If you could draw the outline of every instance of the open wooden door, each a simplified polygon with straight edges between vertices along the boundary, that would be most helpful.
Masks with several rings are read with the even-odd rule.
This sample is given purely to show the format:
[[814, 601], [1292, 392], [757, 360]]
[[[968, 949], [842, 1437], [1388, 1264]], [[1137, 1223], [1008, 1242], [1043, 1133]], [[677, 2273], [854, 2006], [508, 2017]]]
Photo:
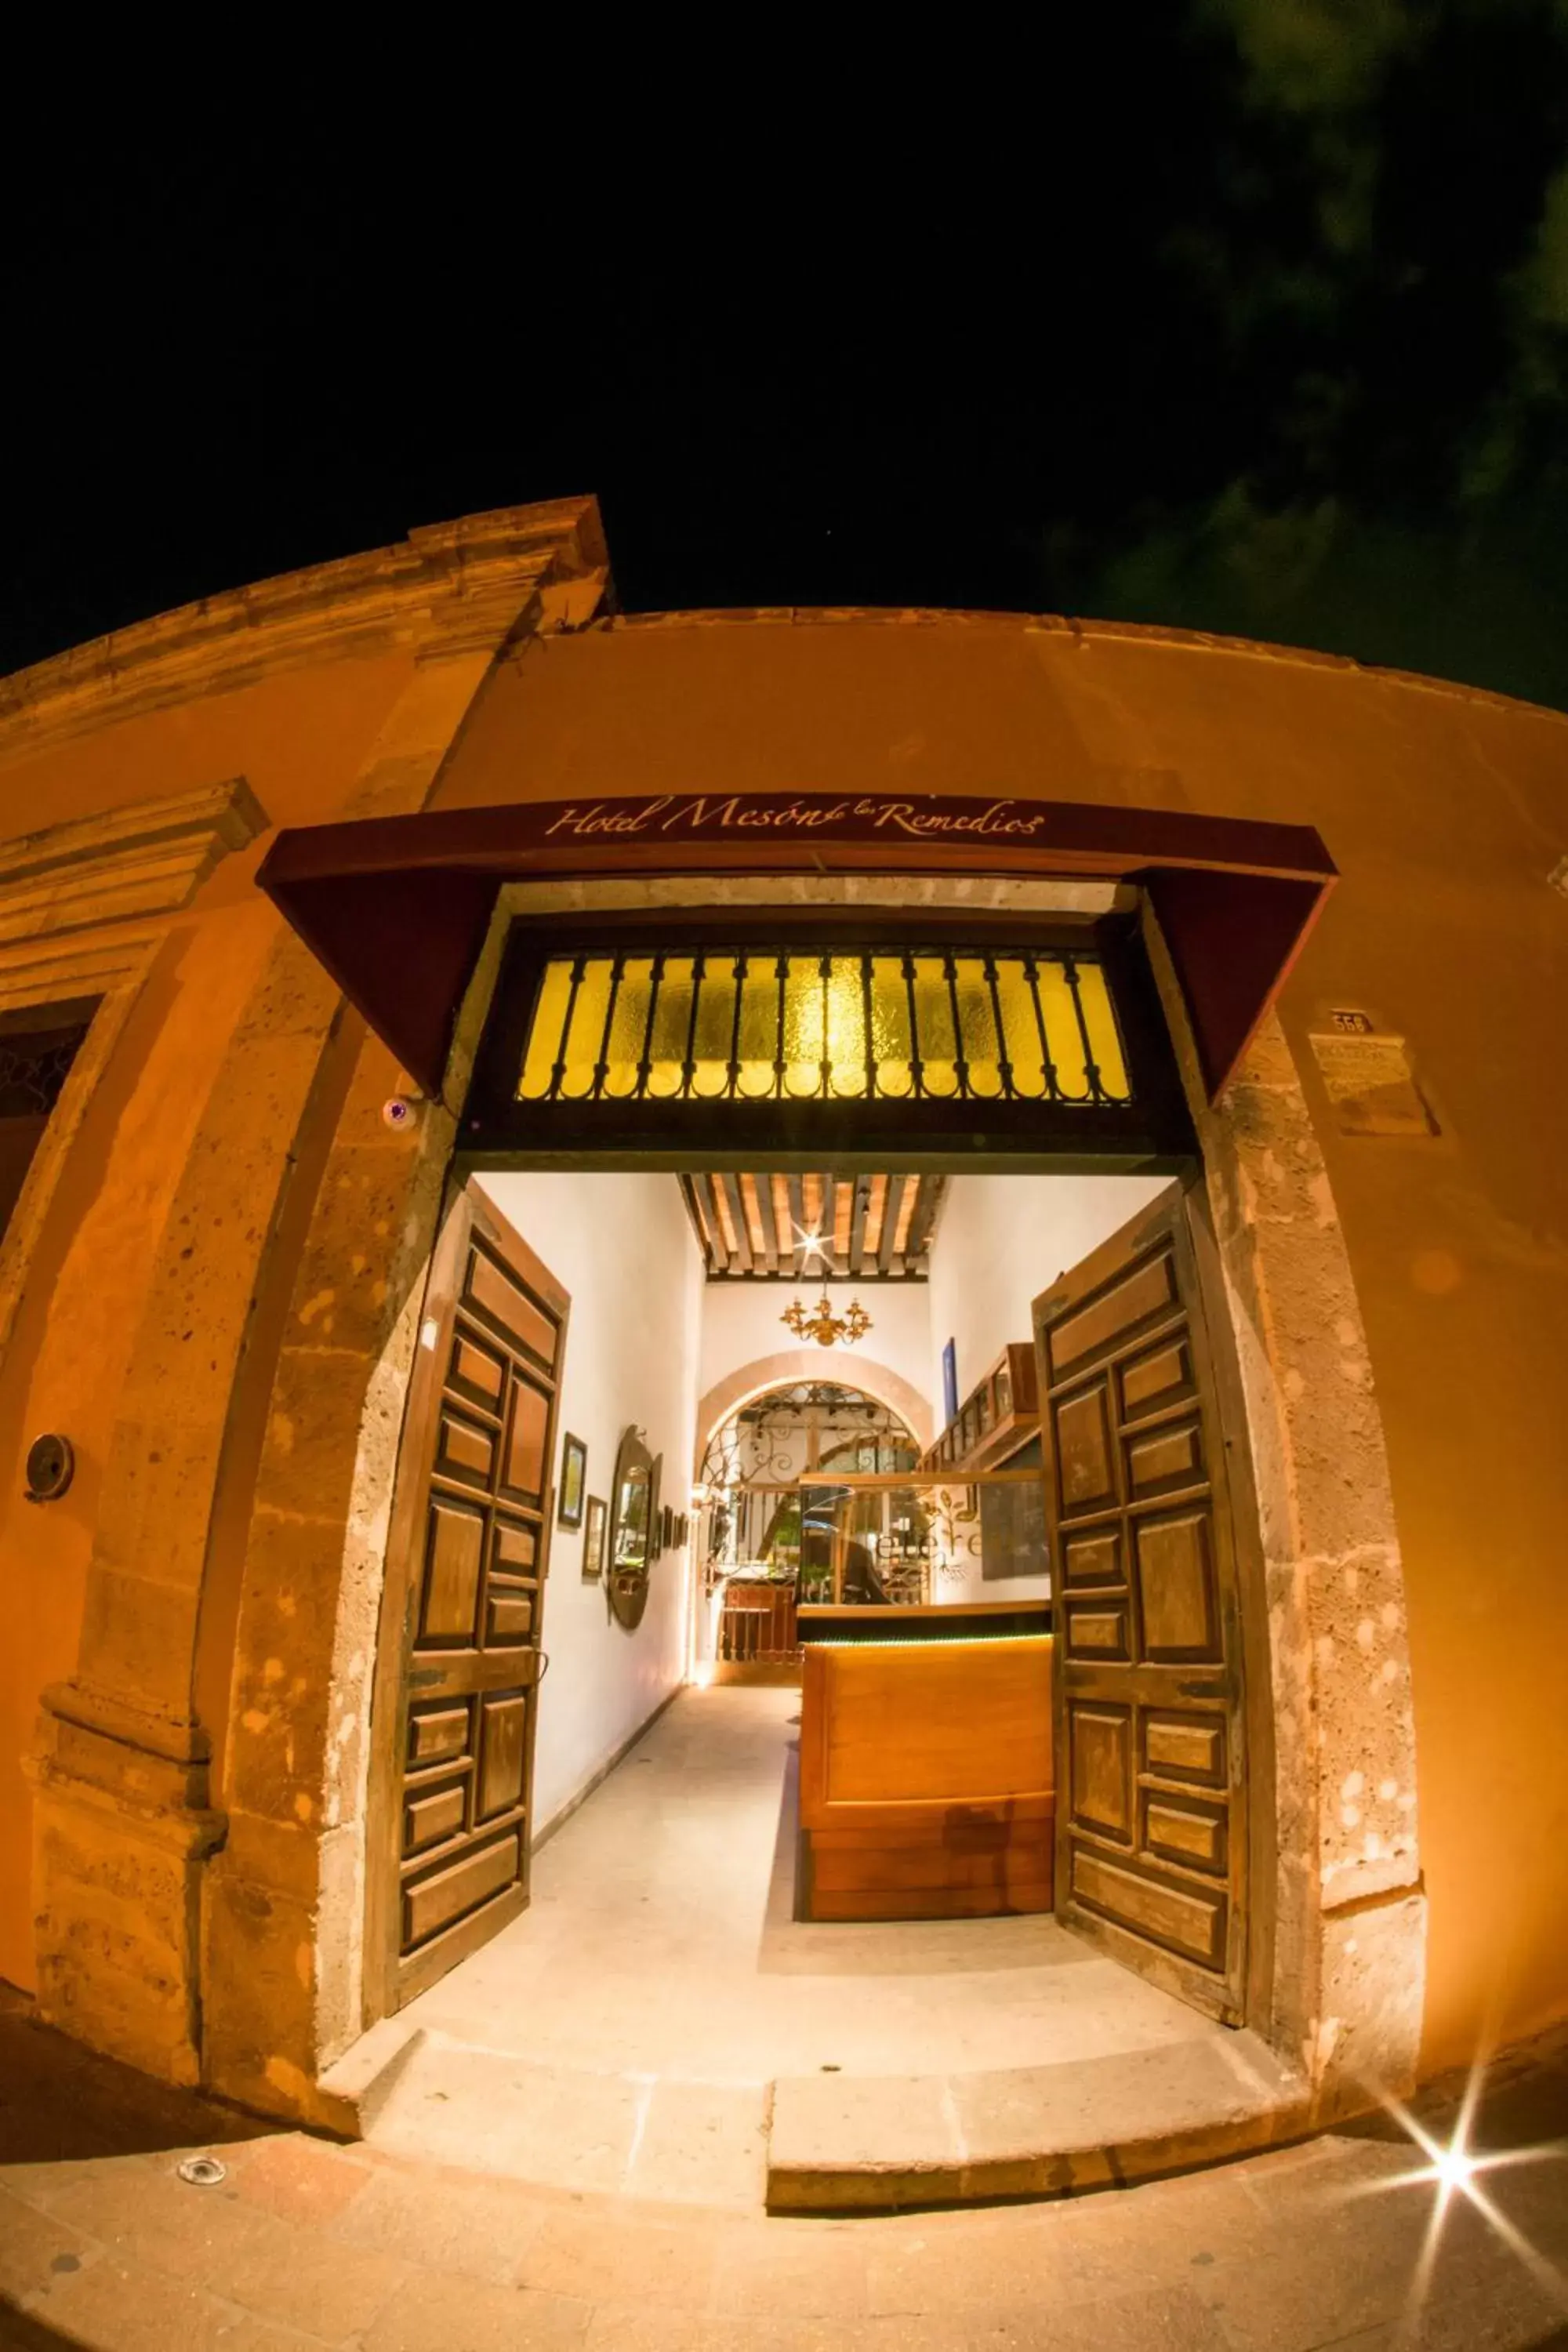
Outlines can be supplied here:
[[1187, 1190], [1179, 1183], [1035, 1301], [1034, 1312], [1055, 1600], [1058, 1916], [1129, 1965], [1227, 2023], [1243, 2021], [1247, 1920], [1247, 1832], [1242, 1645], [1235, 1545], [1215, 1375], [1200, 1297]]
[[469, 1184], [449, 1206], [433, 1264], [403, 1441], [388, 1559], [375, 1708], [375, 1770], [371, 1813], [369, 1956], [382, 1976], [370, 1989], [372, 2014], [395, 2010], [497, 1931], [528, 1903], [531, 1781], [538, 1687], [547, 1661], [540, 1646], [552, 1505], [552, 1475], [569, 1303], [566, 1293], [484, 1196]]

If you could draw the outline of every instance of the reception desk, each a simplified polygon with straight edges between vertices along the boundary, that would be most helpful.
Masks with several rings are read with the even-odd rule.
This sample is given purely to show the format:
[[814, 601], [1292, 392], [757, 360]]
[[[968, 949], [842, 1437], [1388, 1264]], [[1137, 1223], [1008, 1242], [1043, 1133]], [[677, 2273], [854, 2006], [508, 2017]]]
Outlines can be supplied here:
[[1047, 1911], [1051, 1907], [1054, 1813], [1050, 1605], [984, 1602], [924, 1608], [802, 1606], [798, 1617], [803, 1653], [801, 1739], [801, 1916], [818, 1920], [931, 1918]]

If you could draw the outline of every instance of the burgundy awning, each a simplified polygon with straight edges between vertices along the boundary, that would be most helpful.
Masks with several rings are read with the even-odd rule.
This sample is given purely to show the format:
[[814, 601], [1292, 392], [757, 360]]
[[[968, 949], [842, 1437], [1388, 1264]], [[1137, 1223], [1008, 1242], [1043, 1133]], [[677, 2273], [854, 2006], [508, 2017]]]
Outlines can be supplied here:
[[1290, 968], [1336, 875], [1321, 836], [1310, 827], [1109, 805], [952, 796], [804, 793], [667, 795], [461, 808], [280, 831], [258, 874], [262, 887], [421, 1088], [438, 1094], [456, 1017], [503, 883], [521, 879], [710, 873], [1002, 873], [1021, 878], [1071, 875], [1131, 881], [1147, 888], [1185, 992], [1210, 1098], [1222, 1088]]

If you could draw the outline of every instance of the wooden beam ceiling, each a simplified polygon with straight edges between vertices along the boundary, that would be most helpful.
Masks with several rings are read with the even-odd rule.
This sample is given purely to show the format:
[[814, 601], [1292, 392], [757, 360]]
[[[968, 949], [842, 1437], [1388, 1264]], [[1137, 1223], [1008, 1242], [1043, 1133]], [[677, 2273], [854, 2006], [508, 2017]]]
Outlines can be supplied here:
[[[930, 1248], [948, 1178], [925, 1174], [790, 1174], [765, 1172], [682, 1174], [679, 1179], [710, 1279], [783, 1279], [924, 1280], [929, 1273]], [[821, 1251], [814, 1253], [805, 1237], [811, 1233], [821, 1236]]]

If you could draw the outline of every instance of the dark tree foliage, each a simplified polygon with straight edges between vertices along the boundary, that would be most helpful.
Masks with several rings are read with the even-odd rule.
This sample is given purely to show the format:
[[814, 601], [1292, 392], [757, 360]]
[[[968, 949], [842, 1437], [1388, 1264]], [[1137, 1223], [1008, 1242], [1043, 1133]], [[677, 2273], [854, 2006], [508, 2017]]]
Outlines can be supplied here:
[[438, 131], [321, 114], [247, 137], [195, 109], [172, 135], [84, 132], [17, 177], [8, 259], [15, 464], [7, 469], [0, 667], [10, 668], [192, 597], [400, 538], [410, 524], [588, 488], [604, 502], [623, 604], [635, 609], [735, 604], [921, 604], [1078, 611], [1301, 642], [1568, 705], [1568, 0], [1165, 0], [1071, 14], [1076, 45], [994, 59], [989, 167], [966, 167], [934, 107], [869, 171], [852, 109], [749, 156], [750, 121], [673, 182], [654, 152], [621, 153], [614, 129], [484, 110]]

